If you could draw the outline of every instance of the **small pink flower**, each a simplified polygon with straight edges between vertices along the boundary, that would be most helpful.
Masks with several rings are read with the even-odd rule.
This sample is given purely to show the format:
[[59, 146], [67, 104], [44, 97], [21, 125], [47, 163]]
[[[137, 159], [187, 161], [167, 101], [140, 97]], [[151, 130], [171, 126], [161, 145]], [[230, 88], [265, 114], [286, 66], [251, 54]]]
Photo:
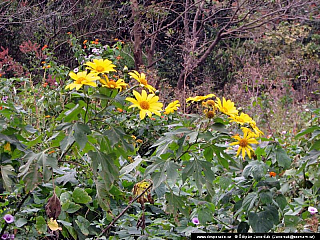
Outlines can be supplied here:
[[195, 217], [195, 218], [192, 219], [192, 223], [196, 225], [200, 224], [199, 219]]
[[11, 223], [14, 222], [14, 218], [11, 214], [7, 214], [3, 217], [4, 219], [7, 223]]
[[312, 216], [313, 215], [315, 214], [319, 211], [315, 208], [313, 207], [308, 207], [308, 210]]

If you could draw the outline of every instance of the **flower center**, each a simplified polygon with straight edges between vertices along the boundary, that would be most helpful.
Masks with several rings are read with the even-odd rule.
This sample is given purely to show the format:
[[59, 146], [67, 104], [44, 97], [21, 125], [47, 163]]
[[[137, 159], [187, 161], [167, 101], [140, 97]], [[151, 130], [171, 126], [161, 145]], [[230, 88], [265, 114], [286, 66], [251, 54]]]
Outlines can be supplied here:
[[97, 66], [96, 69], [97, 72], [103, 72], [104, 71], [104, 67], [102, 66]]
[[149, 102], [145, 101], [141, 101], [140, 103], [140, 107], [145, 110], [147, 110], [151, 107], [150, 106]]
[[85, 81], [87, 79], [83, 77], [79, 77], [76, 81], [77, 84], [81, 84], [83, 82], [81, 81]]
[[222, 107], [221, 111], [224, 113], [228, 113], [228, 108], [224, 107]]
[[116, 88], [117, 86], [116, 82], [112, 80], [110, 82], [109, 80], [108, 87], [111, 88]]
[[243, 137], [240, 141], [239, 139], [239, 146], [244, 148], [248, 146], [248, 140], [244, 138]]
[[214, 117], [215, 116], [215, 112], [213, 111], [209, 111], [206, 113], [206, 117], [210, 119]]
[[145, 79], [140, 78], [140, 83], [144, 85], [148, 85], [147, 80]]

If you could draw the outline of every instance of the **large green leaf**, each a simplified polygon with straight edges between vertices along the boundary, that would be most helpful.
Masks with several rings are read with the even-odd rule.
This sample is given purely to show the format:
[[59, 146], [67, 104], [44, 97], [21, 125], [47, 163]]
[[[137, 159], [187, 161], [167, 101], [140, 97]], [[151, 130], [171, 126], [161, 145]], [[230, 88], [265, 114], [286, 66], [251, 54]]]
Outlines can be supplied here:
[[0, 168], [2, 178], [4, 186], [7, 191], [11, 191], [12, 187], [12, 181], [10, 177], [11, 176], [16, 176], [16, 174], [13, 167], [10, 165], [1, 165]]
[[[108, 191], [110, 189], [114, 181], [118, 179], [119, 177], [119, 170], [117, 166], [114, 163], [116, 156], [114, 153], [108, 154], [98, 151], [94, 152], [89, 150], [88, 154], [91, 159], [93, 168], [93, 172], [96, 174], [99, 173], [99, 174], [104, 181]], [[99, 166], [101, 166], [101, 170], [99, 172]]]
[[131, 152], [131, 154], [134, 150], [134, 149], [133, 145], [128, 142], [131, 137], [124, 133], [123, 129], [119, 127], [117, 127], [109, 126], [111, 127], [102, 134], [107, 137], [110, 143], [111, 147], [115, 147], [116, 144], [118, 147], [119, 143], [122, 149], [123, 148], [124, 149], [124, 153], [126, 153], [126, 155]]
[[213, 165], [211, 162], [196, 159], [186, 162], [184, 162], [185, 166], [182, 172], [182, 179], [184, 183], [188, 177], [192, 176], [193, 177], [200, 192], [202, 189], [202, 185], [207, 181], [212, 181], [215, 177], [214, 172], [210, 169]]
[[75, 141], [79, 144], [80, 148], [80, 151], [84, 148], [88, 140], [87, 135], [91, 133], [91, 131], [89, 127], [85, 124], [81, 123], [76, 123], [75, 125], [74, 123], [73, 130], [74, 130], [73, 134]]
[[83, 217], [79, 215], [78, 215], [76, 220], [75, 221], [81, 231], [85, 236], [89, 235], [89, 231], [90, 223], [88, 220]]
[[311, 133], [317, 130], [320, 130], [320, 127], [318, 126], [312, 126], [308, 128], [304, 130], [303, 130], [296, 135], [295, 137], [296, 139], [306, 134]]
[[254, 192], [250, 192], [244, 199], [242, 203], [242, 207], [245, 211], [249, 211], [254, 207], [256, 202], [257, 202], [258, 197], [258, 193]]
[[176, 214], [177, 214], [179, 210], [183, 215], [188, 216], [189, 216], [189, 212], [190, 208], [185, 202], [185, 198], [181, 196], [178, 196], [171, 192], [170, 193], [166, 193], [165, 198], [166, 196], [167, 203], [168, 201], [166, 210], [171, 213]]
[[74, 213], [78, 211], [78, 210], [82, 208], [82, 206], [73, 202], [72, 202], [69, 200], [65, 201], [64, 201], [61, 206], [62, 210], [63, 210], [68, 213]]
[[84, 189], [77, 187], [76, 187], [73, 192], [72, 195], [73, 198], [76, 203], [86, 204], [92, 201], [92, 199]]
[[140, 163], [144, 160], [140, 157], [142, 156], [138, 156], [136, 157], [135, 157], [133, 162], [125, 166], [120, 170], [120, 174], [123, 175], [127, 174], [140, 165]]
[[252, 161], [247, 165], [246, 166], [243, 171], [243, 175], [246, 179], [247, 178], [250, 176], [254, 178], [254, 179], [258, 181], [265, 176], [265, 175], [267, 171], [267, 166], [264, 162], [260, 161]]
[[156, 158], [156, 160], [149, 166], [147, 168], [145, 172], [145, 175], [151, 174], [153, 182], [153, 188], [155, 189], [160, 186], [161, 183], [168, 179], [173, 183], [176, 181], [178, 175], [177, 168], [178, 170], [178, 166], [177, 164], [172, 161], [174, 160], [168, 159], [167, 160], [160, 158]]
[[279, 220], [278, 217], [278, 212], [276, 208], [272, 206], [272, 207], [265, 208], [264, 210], [258, 213], [252, 212], [249, 213], [249, 223], [251, 226], [254, 232], [259, 233], [265, 233], [272, 229], [273, 225], [277, 224]]
[[96, 186], [97, 196], [98, 202], [101, 208], [107, 212], [110, 211], [110, 202], [109, 204], [110, 195], [106, 189], [106, 187], [104, 183], [102, 181], [96, 180], [95, 182]]
[[279, 145], [278, 144], [275, 150], [275, 154], [276, 160], [277, 161], [279, 166], [284, 168], [285, 169], [291, 168], [290, 167], [291, 163], [291, 159], [290, 158], [287, 154], [285, 150]]
[[36, 228], [38, 232], [42, 233], [42, 234], [47, 232], [47, 225], [46, 221], [43, 216], [37, 216], [36, 219]]

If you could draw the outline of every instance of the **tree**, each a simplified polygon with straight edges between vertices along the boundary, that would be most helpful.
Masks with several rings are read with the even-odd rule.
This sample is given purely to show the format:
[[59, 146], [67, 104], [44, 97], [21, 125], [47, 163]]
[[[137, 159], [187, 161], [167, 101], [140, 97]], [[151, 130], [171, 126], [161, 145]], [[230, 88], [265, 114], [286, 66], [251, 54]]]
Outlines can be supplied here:
[[181, 53], [183, 57], [183, 67], [176, 86], [180, 89], [185, 89], [186, 80], [199, 65], [204, 62], [221, 41], [225, 39], [236, 38], [253, 38], [264, 32], [263, 27], [270, 26], [276, 27], [282, 21], [290, 21], [294, 20], [301, 21], [309, 21], [312, 17], [314, 6], [319, 6], [320, 0], [312, 1], [298, 0], [284, 1], [280, 0], [272, 1], [256, 0], [258, 1], [244, 0], [208, 1], [202, 0], [194, 1], [192, 0], [184, 0], [184, 13], [181, 18], [183, 25], [183, 44], [180, 45]]

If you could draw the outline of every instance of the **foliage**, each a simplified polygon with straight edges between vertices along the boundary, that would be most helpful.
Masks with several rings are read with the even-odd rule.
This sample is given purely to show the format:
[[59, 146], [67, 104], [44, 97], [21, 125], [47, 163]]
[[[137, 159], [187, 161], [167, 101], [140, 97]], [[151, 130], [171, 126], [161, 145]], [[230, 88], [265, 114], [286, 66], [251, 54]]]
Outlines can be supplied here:
[[[164, 114], [159, 108], [162, 100], [148, 83], [129, 76], [137, 76], [119, 64], [118, 56], [122, 54], [122, 42], [117, 42], [114, 46], [103, 45], [97, 40], [79, 43], [73, 35], [69, 34], [72, 49], [79, 65], [72, 72], [65, 66], [57, 64], [54, 58], [47, 57], [50, 68], [40, 68], [31, 72], [30, 77], [1, 78], [0, 138], [1, 174], [1, 217], [10, 214], [14, 217], [14, 222], [1, 221], [1, 235], [8, 233], [14, 234], [17, 239], [49, 237], [53, 239], [104, 239], [108, 237], [112, 239], [142, 237], [176, 239], [185, 239], [193, 232], [294, 232], [317, 231], [318, 223], [317, 216], [307, 210], [309, 206], [319, 208], [319, 109], [312, 109], [312, 119], [309, 126], [294, 137], [290, 135], [272, 139], [264, 136], [254, 120], [243, 112], [234, 102], [212, 94], [187, 98], [189, 107], [198, 110], [193, 114], [185, 114], [181, 111], [169, 111]], [[85, 79], [84, 75], [75, 74], [86, 71], [96, 75], [95, 79]], [[77, 89], [67, 90], [71, 84], [79, 84]], [[105, 59], [99, 69], [96, 59]], [[50, 49], [44, 48], [45, 54], [52, 57]], [[88, 49], [96, 51], [90, 56], [86, 55]], [[142, 92], [144, 97], [138, 96]]]

